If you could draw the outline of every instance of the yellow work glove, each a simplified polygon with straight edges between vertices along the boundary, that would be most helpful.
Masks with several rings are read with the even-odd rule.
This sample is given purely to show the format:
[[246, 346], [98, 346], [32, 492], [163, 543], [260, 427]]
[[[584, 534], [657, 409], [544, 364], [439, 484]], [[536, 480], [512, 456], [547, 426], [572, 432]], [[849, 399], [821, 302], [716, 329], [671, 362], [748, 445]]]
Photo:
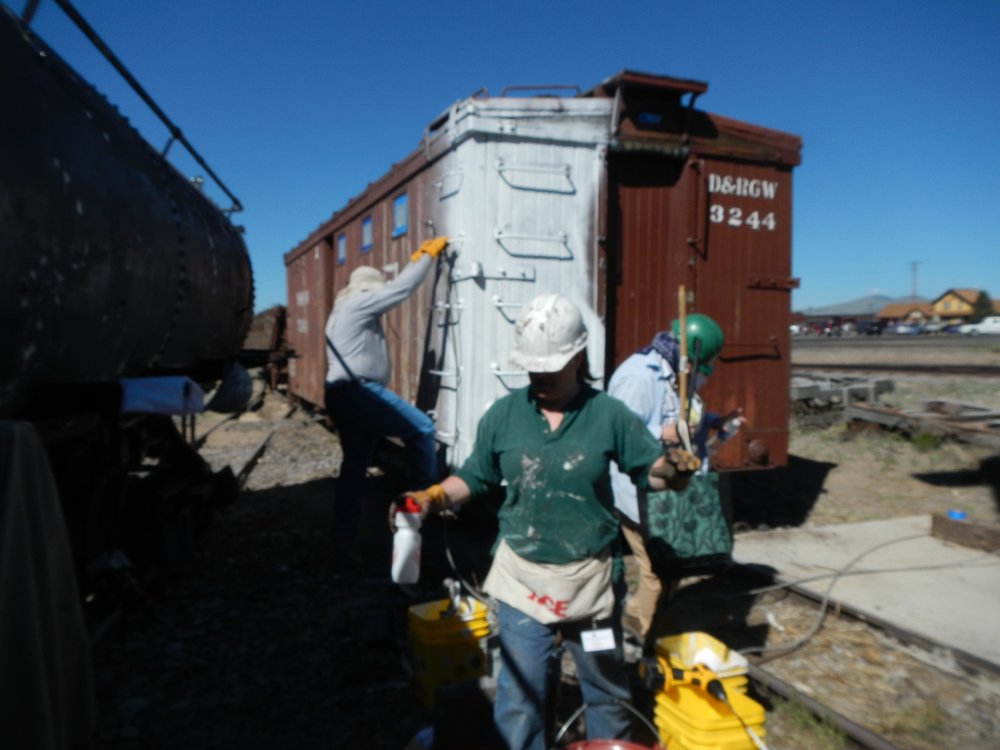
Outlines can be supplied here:
[[424, 253], [433, 259], [441, 252], [448, 243], [448, 237], [444, 236], [440, 236], [424, 241], [410, 256], [411, 261], [416, 262]]
[[412, 498], [423, 507], [426, 507], [428, 511], [436, 513], [447, 508], [448, 504], [447, 496], [443, 488], [440, 484], [435, 484], [423, 490], [413, 491], [405, 493], [407, 496]]

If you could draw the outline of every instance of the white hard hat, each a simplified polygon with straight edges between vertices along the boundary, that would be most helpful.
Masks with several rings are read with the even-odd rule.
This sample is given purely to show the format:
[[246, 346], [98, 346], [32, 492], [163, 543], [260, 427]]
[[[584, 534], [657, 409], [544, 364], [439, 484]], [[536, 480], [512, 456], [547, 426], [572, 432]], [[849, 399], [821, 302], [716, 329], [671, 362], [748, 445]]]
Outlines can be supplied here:
[[336, 301], [340, 302], [361, 293], [370, 292], [380, 289], [386, 285], [386, 277], [382, 271], [371, 266], [359, 266], [352, 271], [348, 284], [337, 294]]
[[585, 348], [588, 334], [580, 311], [572, 301], [558, 294], [545, 294], [537, 297], [522, 308], [515, 327], [515, 341], [510, 360], [513, 365], [530, 372], [556, 372], [562, 369], [574, 355]]

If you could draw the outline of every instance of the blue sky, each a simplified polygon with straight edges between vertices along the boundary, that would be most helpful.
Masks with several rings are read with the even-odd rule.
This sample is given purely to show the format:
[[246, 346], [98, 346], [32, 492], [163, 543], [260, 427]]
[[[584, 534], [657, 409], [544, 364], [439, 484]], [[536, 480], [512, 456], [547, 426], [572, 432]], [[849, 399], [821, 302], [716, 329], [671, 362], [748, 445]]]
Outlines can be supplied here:
[[[793, 273], [802, 280], [792, 299], [795, 310], [832, 304], [875, 293], [904, 297], [912, 288], [911, 262], [917, 261], [917, 292], [931, 298], [951, 287], [983, 288], [1000, 299], [1000, 3], [995, 0], [741, 1], [717, 0], [610, 3], [593, 0], [424, 3], [225, 0], [76, 0], [76, 6], [242, 202], [245, 210], [234, 218], [243, 227], [255, 270], [258, 309], [285, 302], [283, 254], [417, 145], [426, 125], [450, 104], [484, 86], [495, 95], [506, 85], [575, 84], [586, 89], [624, 68], [704, 81], [710, 86], [697, 105], [705, 110], [798, 135], [804, 140], [802, 165], [794, 172]], [[162, 147], [167, 133], [52, 2], [43, 0], [33, 26], [39, 34], [124, 112], [152, 143]], [[202, 170], [179, 159], [178, 168], [192, 176]], [[2, 0], [19, 13], [25, 0]]]

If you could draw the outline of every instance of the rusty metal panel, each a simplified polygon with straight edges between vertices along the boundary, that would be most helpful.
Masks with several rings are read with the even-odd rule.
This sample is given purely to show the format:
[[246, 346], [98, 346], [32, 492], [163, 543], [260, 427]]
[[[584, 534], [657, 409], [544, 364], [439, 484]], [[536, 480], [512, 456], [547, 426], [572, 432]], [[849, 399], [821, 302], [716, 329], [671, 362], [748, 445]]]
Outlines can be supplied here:
[[[433, 236], [433, 221], [421, 207], [424, 182], [430, 173], [415, 174], [396, 190], [361, 204], [360, 210], [341, 214], [341, 222], [334, 221], [324, 225], [322, 234], [312, 233], [309, 248], [299, 247], [285, 257], [288, 292], [288, 336], [290, 345], [296, 354], [289, 367], [289, 382], [293, 394], [321, 407], [326, 371], [325, 324], [337, 292], [346, 284], [352, 271], [362, 265], [380, 268], [390, 280], [405, 266], [413, 249], [423, 240]], [[431, 302], [428, 291], [422, 286], [408, 301], [386, 314], [382, 319], [394, 371], [389, 386], [405, 399], [415, 402], [420, 383], [427, 315]], [[407, 232], [394, 238], [392, 224], [392, 201], [403, 192], [407, 192]], [[362, 225], [371, 218], [371, 248], [362, 252]], [[343, 264], [337, 264], [336, 239], [344, 234], [347, 255]]]
[[612, 229], [616, 236], [613, 357], [616, 364], [649, 341], [655, 331], [666, 329], [677, 314], [678, 286], [685, 285], [687, 311], [708, 314], [721, 325], [727, 338], [718, 364], [703, 394], [708, 409], [722, 414], [742, 406], [750, 424], [739, 439], [725, 446], [714, 456], [718, 468], [743, 469], [783, 465], [787, 460], [790, 289], [791, 239], [791, 172], [786, 168], [729, 161], [692, 159], [685, 163], [632, 155], [616, 157], [612, 169]]
[[287, 268], [288, 303], [287, 338], [294, 355], [289, 363], [289, 384], [292, 392], [309, 402], [321, 406], [323, 402], [323, 386], [325, 379], [325, 311], [330, 309], [332, 297], [332, 255], [330, 243], [325, 241], [315, 242], [309, 252], [299, 255]]
[[750, 425], [739, 438], [718, 452], [716, 459], [725, 468], [755, 468], [784, 465], [787, 461], [788, 387], [790, 376], [790, 290], [798, 283], [791, 278], [791, 171], [784, 167], [705, 159], [701, 171], [702, 185], [708, 200], [703, 254], [698, 257], [695, 308], [716, 315], [727, 335], [717, 372], [705, 393], [706, 402], [722, 413], [743, 405]]
[[612, 157], [610, 168], [609, 212], [611, 284], [608, 316], [613, 332], [608, 352], [614, 368], [638, 348], [648, 344], [655, 332], [665, 329], [677, 313], [677, 287], [690, 282], [686, 239], [693, 228], [687, 195], [690, 191], [688, 172], [681, 161], [634, 155], [616, 156]]

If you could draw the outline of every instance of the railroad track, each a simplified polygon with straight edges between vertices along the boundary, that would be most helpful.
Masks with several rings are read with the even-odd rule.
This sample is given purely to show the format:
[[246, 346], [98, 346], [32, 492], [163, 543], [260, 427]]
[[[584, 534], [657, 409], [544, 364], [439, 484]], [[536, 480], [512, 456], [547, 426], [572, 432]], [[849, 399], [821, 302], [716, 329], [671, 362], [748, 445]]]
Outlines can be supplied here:
[[[748, 676], [761, 695], [779, 697], [799, 705], [836, 727], [857, 747], [867, 750], [892, 750], [912, 746], [912, 734], [922, 729], [907, 730], [908, 716], [933, 714], [955, 723], [946, 729], [956, 742], [948, 746], [987, 747], [974, 741], [981, 716], [1000, 716], [1000, 667], [967, 654], [954, 645], [933, 642], [897, 624], [880, 621], [832, 601], [826, 603], [802, 586], [776, 583], [767, 571], [737, 565], [732, 574], [717, 578], [705, 590], [687, 595], [683, 587], [670, 606], [681, 620], [679, 630], [708, 630], [719, 636], [731, 647], [746, 653], [751, 663]], [[782, 646], [793, 643], [816, 627], [818, 621], [822, 624], [801, 646], [785, 651]], [[993, 724], [990, 736], [1000, 736], [1000, 720], [988, 719]]]
[[792, 372], [815, 371], [893, 372], [947, 376], [1000, 377], [1000, 365], [949, 364], [904, 364], [883, 362], [879, 363], [841, 363], [837, 364], [825, 363], [802, 363], [794, 362], [791, 366]]

